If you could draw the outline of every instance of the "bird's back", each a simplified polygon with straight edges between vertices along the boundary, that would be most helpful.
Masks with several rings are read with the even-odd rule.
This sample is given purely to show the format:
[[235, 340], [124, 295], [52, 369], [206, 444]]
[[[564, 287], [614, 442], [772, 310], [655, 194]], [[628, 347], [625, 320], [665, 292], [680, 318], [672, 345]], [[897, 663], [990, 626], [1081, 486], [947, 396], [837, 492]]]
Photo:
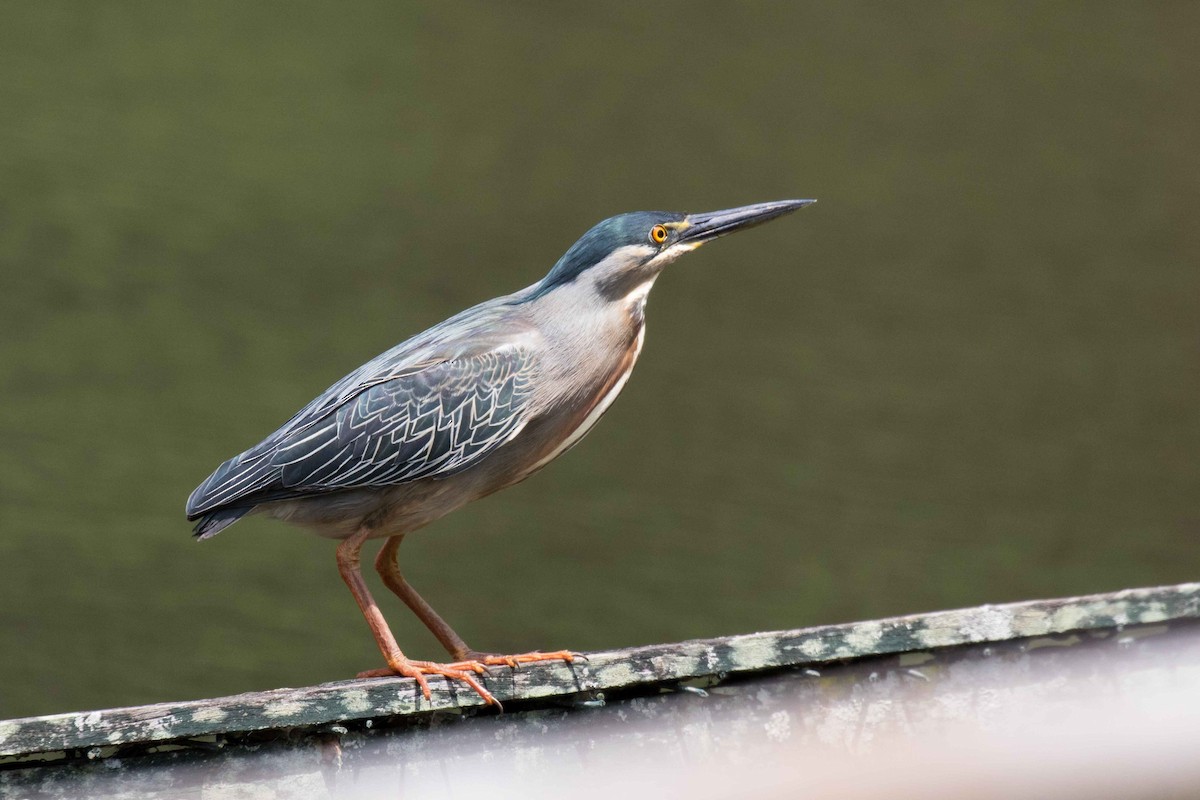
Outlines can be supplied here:
[[354, 370], [319, 395], [263, 441], [222, 464], [192, 492], [185, 507], [189, 520], [197, 521], [196, 535], [212, 536], [260, 504], [454, 474], [515, 434], [524, 425], [536, 359], [528, 345], [532, 330], [522, 314], [518, 294], [477, 305], [409, 339]]

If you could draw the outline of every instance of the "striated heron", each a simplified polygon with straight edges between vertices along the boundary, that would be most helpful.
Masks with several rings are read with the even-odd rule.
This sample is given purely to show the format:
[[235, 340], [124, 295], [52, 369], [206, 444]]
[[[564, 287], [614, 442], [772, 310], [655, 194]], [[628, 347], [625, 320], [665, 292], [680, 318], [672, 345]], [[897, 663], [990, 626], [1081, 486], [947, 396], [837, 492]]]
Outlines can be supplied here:
[[[497, 702], [477, 678], [488, 666], [574, 658], [570, 651], [502, 656], [473, 651], [406, 581], [395, 558], [403, 537], [461, 506], [525, 479], [578, 442], [607, 410], [628, 379], [644, 340], [644, 307], [651, 287], [667, 263], [708, 241], [781, 216], [816, 201], [791, 199], [708, 213], [633, 212], [602, 221], [582, 236], [539, 283], [470, 308], [390, 349], [338, 381], [260, 443], [222, 464], [189, 497], [185, 510], [198, 538], [207, 539], [249, 513], [263, 513], [341, 541], [336, 550], [339, 571], [368, 622], [388, 667], [360, 674], [412, 676], [428, 699], [427, 674], [463, 681], [490, 703]], [[452, 656], [450, 664], [410, 660], [403, 654], [361, 576], [360, 551], [366, 539], [386, 538], [374, 564], [386, 584], [417, 615]]]

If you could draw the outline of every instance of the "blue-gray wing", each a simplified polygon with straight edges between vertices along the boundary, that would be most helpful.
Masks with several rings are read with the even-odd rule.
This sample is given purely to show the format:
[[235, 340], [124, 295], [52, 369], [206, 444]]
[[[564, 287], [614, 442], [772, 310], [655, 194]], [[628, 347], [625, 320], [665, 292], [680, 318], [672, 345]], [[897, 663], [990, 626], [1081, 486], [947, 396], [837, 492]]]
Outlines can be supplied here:
[[424, 478], [446, 477], [466, 468], [519, 433], [526, 421], [535, 364], [531, 355], [521, 348], [507, 347], [465, 357], [415, 365], [384, 381], [368, 384], [318, 418], [297, 426], [290, 423], [255, 447], [225, 463], [188, 498], [188, 516], [193, 519], [218, 508], [251, 506], [257, 503], [345, 489], [388, 486]]

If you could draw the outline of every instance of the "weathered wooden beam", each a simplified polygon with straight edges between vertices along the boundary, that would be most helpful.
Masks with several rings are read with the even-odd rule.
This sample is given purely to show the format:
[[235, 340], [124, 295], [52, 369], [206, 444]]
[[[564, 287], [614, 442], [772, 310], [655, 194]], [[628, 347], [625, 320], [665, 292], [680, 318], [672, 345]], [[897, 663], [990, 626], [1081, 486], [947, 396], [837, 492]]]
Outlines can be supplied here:
[[[777, 669], [809, 666], [875, 656], [1134, 625], [1200, 618], [1200, 584], [1194, 583], [1087, 596], [944, 611], [872, 621], [668, 644], [589, 654], [585, 662], [531, 665], [519, 670], [495, 669], [485, 682], [501, 702], [538, 700]], [[153, 743], [193, 737], [224, 736], [264, 730], [323, 726], [340, 722], [469, 708], [483, 704], [476, 694], [456, 685], [432, 680], [433, 698], [425, 701], [411, 679], [392, 678], [347, 681], [297, 689], [281, 689], [213, 699], [79, 713], [60, 714], [0, 722], [0, 757], [26, 756], [95, 747]]]

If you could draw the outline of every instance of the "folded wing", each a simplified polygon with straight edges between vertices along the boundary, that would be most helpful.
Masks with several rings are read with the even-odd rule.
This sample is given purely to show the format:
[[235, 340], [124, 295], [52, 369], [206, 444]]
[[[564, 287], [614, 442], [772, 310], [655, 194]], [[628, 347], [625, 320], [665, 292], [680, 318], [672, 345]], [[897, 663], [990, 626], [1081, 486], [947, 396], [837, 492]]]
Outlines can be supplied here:
[[192, 493], [187, 505], [188, 519], [197, 519], [224, 510], [248, 510], [260, 503], [349, 489], [388, 486], [426, 478], [445, 477], [460, 472], [518, 434], [526, 422], [535, 364], [531, 355], [519, 346], [506, 346], [470, 356], [416, 364], [389, 374], [385, 380], [364, 381], [357, 392], [340, 389], [336, 402], [324, 404], [320, 415], [299, 414], [260, 444], [225, 463]]

